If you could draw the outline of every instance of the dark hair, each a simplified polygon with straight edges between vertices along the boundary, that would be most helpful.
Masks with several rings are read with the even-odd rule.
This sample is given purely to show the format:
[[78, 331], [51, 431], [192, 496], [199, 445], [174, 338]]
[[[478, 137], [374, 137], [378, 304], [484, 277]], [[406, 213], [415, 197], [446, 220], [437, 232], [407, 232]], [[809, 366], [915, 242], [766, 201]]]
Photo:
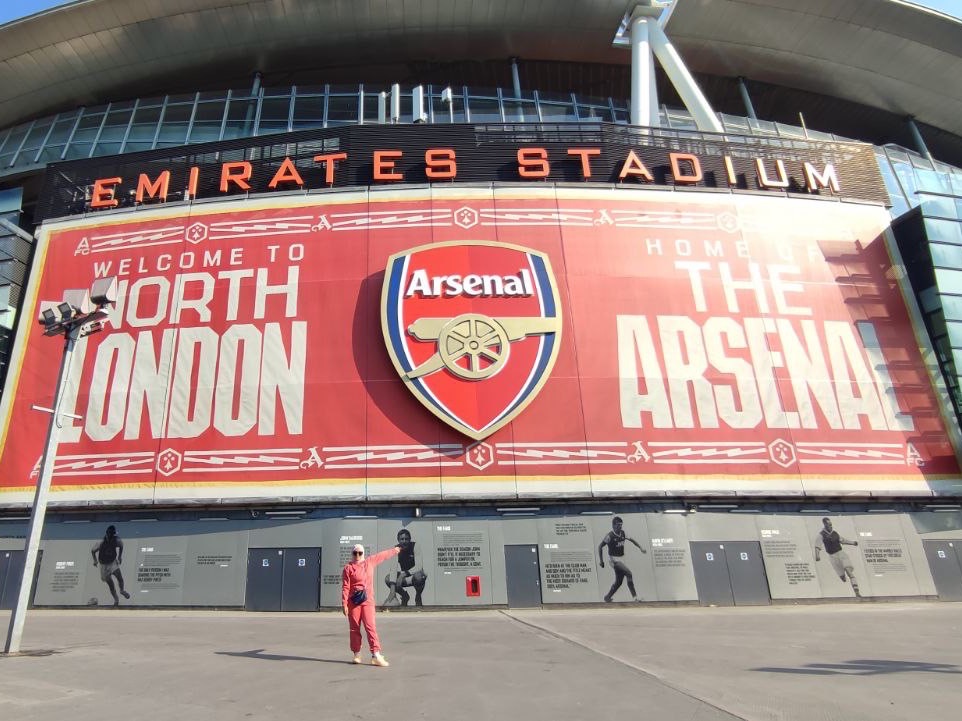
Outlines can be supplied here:
[[399, 541], [402, 535], [402, 534], [406, 534], [409, 539], [411, 538], [411, 534], [409, 530], [405, 528], [401, 528], [398, 532], [397, 534], [397, 538]]
[[612, 520], [612, 523], [623, 523], [623, 519], [619, 516], [614, 516]]
[[109, 537], [115, 536], [118, 534], [114, 525], [109, 525], [106, 530], [106, 536]]
[[826, 522], [831, 522], [829, 517], [823, 517], [822, 520], [823, 524]]

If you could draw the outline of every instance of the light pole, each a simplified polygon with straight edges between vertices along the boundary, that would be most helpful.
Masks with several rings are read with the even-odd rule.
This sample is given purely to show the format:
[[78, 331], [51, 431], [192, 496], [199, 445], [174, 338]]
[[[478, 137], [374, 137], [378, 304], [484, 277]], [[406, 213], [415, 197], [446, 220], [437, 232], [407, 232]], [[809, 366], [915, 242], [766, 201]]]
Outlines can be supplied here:
[[25, 618], [35, 571], [39, 546], [61, 430], [61, 416], [70, 414], [62, 413], [60, 408], [66, 379], [69, 375], [73, 350], [78, 339], [102, 329], [107, 314], [103, 309], [116, 301], [117, 278], [111, 277], [96, 280], [89, 290], [65, 290], [63, 302], [41, 301], [38, 320], [44, 329], [44, 336], [63, 335], [65, 340], [52, 409], [33, 408], [50, 412], [51, 416], [41, 461], [27, 536], [23, 572], [16, 604], [10, 618], [4, 653], [15, 654], [19, 652]]

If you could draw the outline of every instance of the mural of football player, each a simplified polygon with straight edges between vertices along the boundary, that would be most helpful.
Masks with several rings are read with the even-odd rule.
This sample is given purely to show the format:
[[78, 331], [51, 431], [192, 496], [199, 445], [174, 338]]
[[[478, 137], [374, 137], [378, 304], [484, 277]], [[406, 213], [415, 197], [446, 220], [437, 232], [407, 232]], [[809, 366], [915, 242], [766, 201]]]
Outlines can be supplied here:
[[610, 561], [615, 573], [615, 578], [613, 584], [604, 598], [604, 602], [612, 602], [614, 595], [626, 580], [628, 589], [633, 600], [638, 601], [632, 573], [624, 562], [625, 542], [632, 542], [643, 554], [648, 552], [632, 538], [628, 537], [623, 528], [623, 519], [616, 515], [612, 520], [612, 530], [607, 533], [598, 548], [600, 567], [605, 568], [604, 550], [607, 546]]
[[858, 546], [858, 542], [849, 540], [843, 537], [834, 529], [830, 518], [826, 517], [822, 519], [823, 527], [815, 537], [814, 547], [815, 553], [815, 561], [819, 562], [822, 550], [826, 553], [835, 572], [843, 582], [849, 580], [856, 597], [861, 597], [860, 589], [854, 574], [854, 567], [847, 553], [842, 549], [842, 545]]
[[130, 599], [130, 594], [125, 590], [123, 576], [121, 570], [124, 547], [114, 525], [109, 525], [106, 530], [104, 537], [94, 545], [91, 551], [94, 567], [99, 567], [101, 580], [106, 583], [114, 602], [114, 607], [119, 606], [119, 598], [114, 583], [115, 578], [119, 588], [120, 594], [126, 599]]
[[410, 594], [405, 588], [413, 588], [415, 595], [415, 606], [423, 606], [422, 595], [427, 579], [419, 555], [415, 553], [415, 544], [409, 530], [402, 528], [397, 534], [397, 544], [400, 550], [398, 557], [398, 569], [385, 577], [385, 583], [391, 590], [383, 605], [388, 606], [399, 602], [400, 607], [407, 606], [410, 600]]

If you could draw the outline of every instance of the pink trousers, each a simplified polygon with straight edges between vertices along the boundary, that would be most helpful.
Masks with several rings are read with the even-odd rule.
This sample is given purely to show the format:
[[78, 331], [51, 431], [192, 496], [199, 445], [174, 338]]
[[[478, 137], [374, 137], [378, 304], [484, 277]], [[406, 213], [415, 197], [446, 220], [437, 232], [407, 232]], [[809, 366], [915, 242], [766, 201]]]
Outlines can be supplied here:
[[375, 605], [371, 603], [364, 603], [358, 606], [349, 605], [348, 612], [350, 631], [350, 647], [353, 653], [358, 653], [362, 645], [362, 637], [360, 627], [363, 623], [367, 636], [370, 649], [372, 655], [380, 652], [381, 648], [375, 622]]

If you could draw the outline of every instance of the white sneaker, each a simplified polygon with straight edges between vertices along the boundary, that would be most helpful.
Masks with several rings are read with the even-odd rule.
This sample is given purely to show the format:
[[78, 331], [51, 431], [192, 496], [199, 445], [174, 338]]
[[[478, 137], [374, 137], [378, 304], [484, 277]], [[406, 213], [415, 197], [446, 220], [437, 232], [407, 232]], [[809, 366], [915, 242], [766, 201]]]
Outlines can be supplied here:
[[371, 665], [384, 667], [388, 667], [390, 665], [388, 661], [379, 653], [372, 655]]
[[356, 653], [353, 657], [353, 663], [356, 664], [361, 664], [363, 661], [360, 653]]

